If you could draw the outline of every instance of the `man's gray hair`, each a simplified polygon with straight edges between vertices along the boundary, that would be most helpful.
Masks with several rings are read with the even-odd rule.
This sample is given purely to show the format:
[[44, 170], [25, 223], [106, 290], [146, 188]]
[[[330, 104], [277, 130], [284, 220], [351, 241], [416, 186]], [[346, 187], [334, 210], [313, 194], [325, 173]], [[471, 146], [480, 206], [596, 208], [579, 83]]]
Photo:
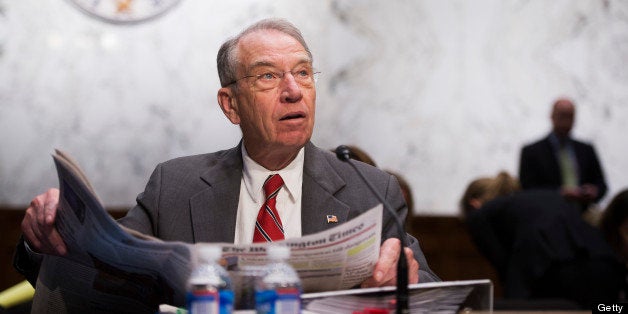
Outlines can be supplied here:
[[218, 52], [217, 59], [217, 68], [221, 86], [225, 87], [236, 80], [236, 72], [238, 63], [237, 54], [237, 46], [240, 39], [246, 35], [257, 31], [270, 30], [278, 31], [288, 35], [298, 41], [305, 49], [311, 61], [313, 61], [312, 55], [299, 29], [287, 20], [274, 18], [270, 18], [261, 20], [253, 24], [236, 36], [229, 39], [223, 43]]

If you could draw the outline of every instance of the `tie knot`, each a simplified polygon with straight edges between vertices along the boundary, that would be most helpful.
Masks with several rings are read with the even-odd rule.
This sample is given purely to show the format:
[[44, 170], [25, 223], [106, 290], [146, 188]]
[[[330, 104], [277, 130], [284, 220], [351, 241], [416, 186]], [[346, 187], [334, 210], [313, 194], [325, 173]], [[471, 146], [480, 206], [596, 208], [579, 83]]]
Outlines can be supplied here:
[[280, 175], [278, 174], [273, 174], [268, 177], [264, 183], [263, 188], [267, 199], [275, 196], [276, 194], [284, 183], [284, 182]]

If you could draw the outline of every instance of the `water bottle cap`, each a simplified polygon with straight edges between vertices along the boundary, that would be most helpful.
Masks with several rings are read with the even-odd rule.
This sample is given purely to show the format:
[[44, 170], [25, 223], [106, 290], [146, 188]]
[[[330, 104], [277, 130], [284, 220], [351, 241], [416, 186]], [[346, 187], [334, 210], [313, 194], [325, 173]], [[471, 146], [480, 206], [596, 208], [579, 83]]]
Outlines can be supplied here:
[[198, 250], [199, 257], [201, 260], [210, 261], [216, 261], [220, 259], [222, 255], [222, 249], [220, 246], [212, 245], [200, 245], [200, 247]]
[[268, 247], [267, 252], [268, 257], [272, 260], [285, 260], [289, 258], [290, 256], [290, 249], [288, 246], [280, 245], [272, 245]]

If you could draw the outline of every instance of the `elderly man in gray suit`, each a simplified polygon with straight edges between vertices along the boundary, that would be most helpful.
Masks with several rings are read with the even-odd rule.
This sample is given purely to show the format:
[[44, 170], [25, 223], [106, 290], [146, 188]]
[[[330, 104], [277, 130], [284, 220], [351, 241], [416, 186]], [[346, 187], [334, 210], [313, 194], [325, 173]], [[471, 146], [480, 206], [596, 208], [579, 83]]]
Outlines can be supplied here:
[[[137, 198], [137, 203], [120, 222], [125, 226], [162, 239], [190, 242], [222, 242], [247, 243], [297, 237], [317, 232], [349, 220], [379, 203], [353, 169], [329, 152], [318, 148], [310, 142], [314, 125], [316, 90], [312, 55], [298, 29], [286, 21], [271, 19], [257, 22], [221, 46], [217, 59], [221, 87], [218, 91], [218, 103], [229, 121], [242, 129], [242, 141], [232, 149], [207, 154], [173, 159], [157, 166], [144, 191]], [[19, 245], [16, 267], [33, 279], [38, 271], [32, 257], [38, 253], [64, 255], [68, 250], [53, 225], [59, 196], [58, 189], [51, 189], [45, 193], [34, 198], [26, 212], [22, 226], [25, 241]], [[371, 277], [363, 282], [362, 287], [394, 285], [396, 281], [396, 265], [401, 248], [393, 216], [385, 211], [383, 219], [383, 240], [378, 261]], [[365, 164], [357, 163], [359, 168], [393, 207], [403, 220], [407, 214], [407, 209], [399, 185], [393, 176]], [[440, 280], [429, 268], [417, 240], [405, 233], [408, 245], [404, 252], [409, 263], [409, 283], [435, 281]], [[272, 196], [265, 196], [266, 181], [275, 181]], [[274, 219], [271, 224], [264, 220], [269, 216]], [[266, 203], [271, 198], [272, 205]]]

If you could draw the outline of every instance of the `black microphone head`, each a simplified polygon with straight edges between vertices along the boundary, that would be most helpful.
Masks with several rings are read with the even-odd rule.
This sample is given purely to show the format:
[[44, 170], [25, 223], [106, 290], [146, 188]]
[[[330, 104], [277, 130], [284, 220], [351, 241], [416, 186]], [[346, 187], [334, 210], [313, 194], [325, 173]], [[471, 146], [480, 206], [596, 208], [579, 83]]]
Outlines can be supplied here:
[[350, 149], [348, 146], [344, 145], [339, 145], [335, 150], [335, 151], [337, 158], [343, 161], [349, 161], [350, 157]]

